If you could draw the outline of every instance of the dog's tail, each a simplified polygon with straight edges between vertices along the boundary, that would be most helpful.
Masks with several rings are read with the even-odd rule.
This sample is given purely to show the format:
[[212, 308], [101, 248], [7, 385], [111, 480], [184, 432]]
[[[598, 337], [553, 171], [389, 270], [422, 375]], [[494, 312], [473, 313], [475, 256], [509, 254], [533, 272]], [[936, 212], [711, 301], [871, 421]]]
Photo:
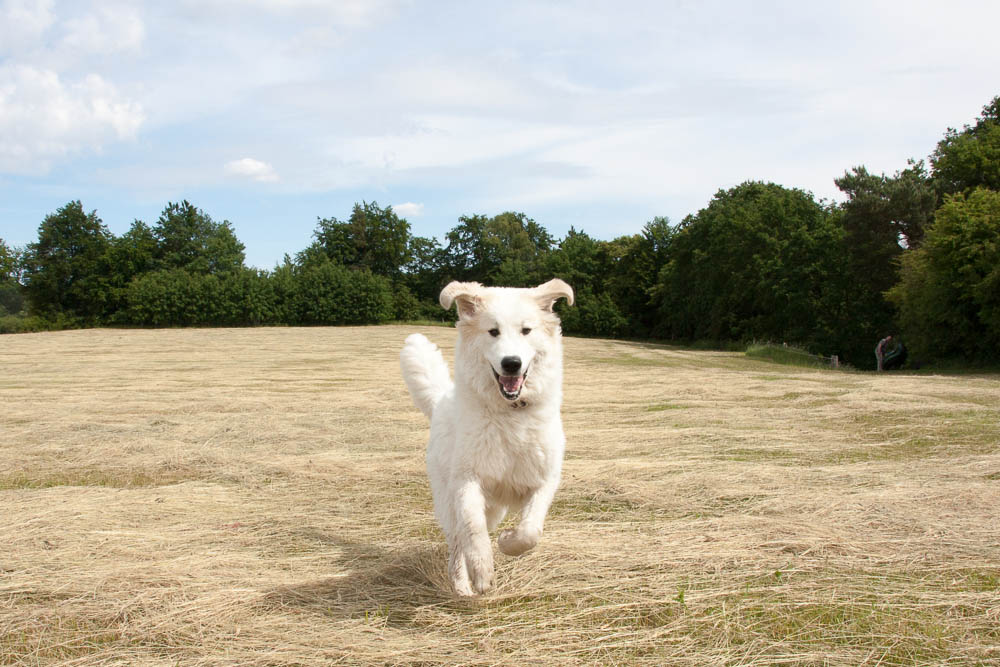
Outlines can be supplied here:
[[400, 364], [404, 380], [416, 407], [429, 417], [433, 414], [434, 409], [440, 399], [452, 386], [449, 370], [438, 347], [421, 334], [413, 334], [408, 336], [400, 353]]

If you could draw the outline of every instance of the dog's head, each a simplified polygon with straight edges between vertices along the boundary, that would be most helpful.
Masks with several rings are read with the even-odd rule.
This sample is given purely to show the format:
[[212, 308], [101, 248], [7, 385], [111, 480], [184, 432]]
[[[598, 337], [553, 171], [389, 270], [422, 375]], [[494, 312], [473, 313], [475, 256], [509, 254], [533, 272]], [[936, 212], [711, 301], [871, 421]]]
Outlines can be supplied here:
[[484, 287], [478, 283], [452, 282], [443, 289], [440, 295], [440, 304], [448, 310], [456, 303], [459, 317], [458, 325], [462, 349], [456, 353], [456, 376], [461, 353], [461, 363], [472, 365], [471, 371], [479, 378], [479, 388], [487, 390], [489, 385], [495, 386], [499, 396], [508, 401], [517, 401], [520, 397], [541, 389], [542, 381], [534, 381], [532, 373], [543, 372], [554, 357], [561, 371], [560, 322], [552, 307], [559, 298], [566, 298], [571, 306], [574, 300], [573, 289], [562, 280], [555, 279], [533, 288], [498, 288]]

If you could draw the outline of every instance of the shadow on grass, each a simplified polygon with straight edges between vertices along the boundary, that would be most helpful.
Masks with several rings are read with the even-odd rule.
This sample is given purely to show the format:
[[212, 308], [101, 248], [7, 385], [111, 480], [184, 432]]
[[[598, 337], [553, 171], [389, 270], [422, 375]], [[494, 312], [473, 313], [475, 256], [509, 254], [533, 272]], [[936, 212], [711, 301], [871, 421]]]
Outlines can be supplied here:
[[423, 546], [396, 552], [373, 544], [359, 544], [328, 537], [343, 553], [342, 563], [351, 569], [345, 574], [278, 588], [264, 595], [260, 604], [270, 608], [296, 608], [300, 611], [343, 619], [354, 619], [394, 626], [411, 626], [420, 608], [461, 603], [452, 592], [447, 573], [446, 546], [432, 547]]

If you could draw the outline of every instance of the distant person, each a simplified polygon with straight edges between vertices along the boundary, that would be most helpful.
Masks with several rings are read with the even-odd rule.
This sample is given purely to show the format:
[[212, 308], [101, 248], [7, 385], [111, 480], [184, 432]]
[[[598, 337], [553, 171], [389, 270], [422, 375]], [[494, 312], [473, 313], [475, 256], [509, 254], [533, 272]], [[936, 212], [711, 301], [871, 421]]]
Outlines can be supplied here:
[[883, 362], [887, 351], [892, 342], [893, 338], [891, 334], [880, 340], [875, 349], [875, 354], [877, 361], [877, 370], [880, 372], [884, 370], [883, 366]]

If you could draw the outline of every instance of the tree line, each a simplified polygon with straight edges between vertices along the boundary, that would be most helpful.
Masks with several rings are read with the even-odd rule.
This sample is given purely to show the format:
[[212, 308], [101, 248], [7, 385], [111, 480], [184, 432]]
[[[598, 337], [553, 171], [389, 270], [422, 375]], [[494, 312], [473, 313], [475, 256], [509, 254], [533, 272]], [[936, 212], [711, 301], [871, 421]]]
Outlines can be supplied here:
[[673, 225], [666, 217], [653, 218], [636, 234], [603, 241], [573, 228], [560, 240], [522, 212], [462, 216], [442, 240], [414, 235], [408, 221], [372, 201], [357, 203], [347, 219], [319, 218], [310, 245], [268, 271], [245, 266], [244, 248], [229, 221], [218, 222], [189, 202], [169, 203], [153, 225], [137, 220], [119, 237], [75, 200], [43, 219], [36, 242], [12, 249], [0, 239], [0, 316], [0, 331], [105, 325], [148, 326], [340, 325], [449, 318], [437, 305], [438, 290], [451, 279], [527, 287], [560, 276], [577, 290], [577, 306], [561, 312], [567, 334], [712, 342], [784, 341], [867, 368], [872, 365], [874, 343], [890, 332], [902, 336], [914, 357], [930, 361], [957, 357], [973, 363], [997, 363], [1000, 349], [1000, 96], [985, 106], [974, 124], [946, 131], [927, 161], [913, 161], [890, 177], [856, 166], [834, 180], [846, 198], [841, 204], [818, 200], [803, 190], [755, 181], [717, 192], [706, 207]]

